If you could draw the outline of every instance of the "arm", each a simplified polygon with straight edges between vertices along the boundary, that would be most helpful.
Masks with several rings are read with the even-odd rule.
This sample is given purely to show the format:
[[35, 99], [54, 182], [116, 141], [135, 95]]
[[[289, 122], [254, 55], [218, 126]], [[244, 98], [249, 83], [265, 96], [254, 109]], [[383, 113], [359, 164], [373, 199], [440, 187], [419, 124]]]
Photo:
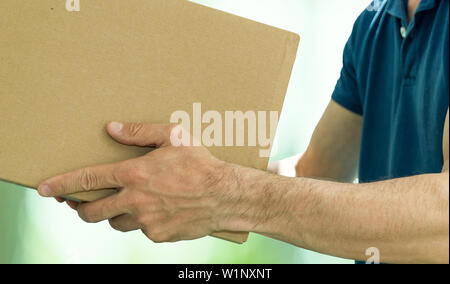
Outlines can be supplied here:
[[443, 172], [449, 172], [449, 111], [447, 114], [444, 130], [443, 141], [443, 153], [444, 161]]
[[223, 227], [235, 230], [250, 230], [305, 248], [340, 257], [362, 260], [366, 258], [365, 251], [370, 247], [377, 247], [381, 252], [381, 261], [391, 263], [449, 263], [449, 172], [448, 127], [449, 123], [447, 114], [444, 134], [443, 151], [445, 162], [442, 173], [418, 176], [368, 184], [346, 184], [309, 179], [305, 178], [291, 179], [268, 175], [252, 170], [235, 167], [229, 172], [237, 181], [234, 187], [242, 193], [237, 195], [240, 201], [233, 202]]
[[307, 177], [345, 182], [353, 182], [357, 176], [357, 169], [361, 139], [362, 121], [362, 117], [347, 110], [333, 101], [331, 101], [313, 134], [311, 141], [307, 150], [303, 155], [297, 165], [296, 169], [298, 177]]
[[291, 177], [295, 176], [300, 177], [306, 177], [343, 182], [354, 182], [357, 176], [357, 170], [361, 140], [362, 121], [362, 117], [348, 110], [332, 100], [329, 104], [325, 112], [317, 126], [307, 149], [305, 153], [287, 158], [283, 160], [271, 163], [267, 171]]
[[[381, 251], [381, 261], [390, 263], [421, 262], [448, 262], [448, 222], [449, 218], [448, 147], [444, 151], [446, 163], [441, 174], [426, 175], [369, 184], [347, 184], [303, 178], [286, 178], [251, 169], [225, 163], [216, 159], [203, 147], [171, 147], [170, 138], [173, 127], [164, 125], [122, 124], [109, 124], [108, 131], [113, 138], [126, 145], [155, 146], [159, 148], [140, 158], [111, 165], [97, 166], [55, 177], [44, 182], [38, 188], [41, 195], [48, 197], [60, 196], [85, 191], [109, 188], [119, 188], [119, 193], [96, 202], [77, 205], [76, 209], [83, 220], [93, 223], [109, 219], [112, 227], [123, 232], [140, 229], [154, 242], [164, 242], [194, 239], [219, 231], [250, 231], [260, 233], [308, 249], [345, 258], [364, 259], [366, 248], [376, 247]], [[448, 116], [443, 144], [448, 146]]]

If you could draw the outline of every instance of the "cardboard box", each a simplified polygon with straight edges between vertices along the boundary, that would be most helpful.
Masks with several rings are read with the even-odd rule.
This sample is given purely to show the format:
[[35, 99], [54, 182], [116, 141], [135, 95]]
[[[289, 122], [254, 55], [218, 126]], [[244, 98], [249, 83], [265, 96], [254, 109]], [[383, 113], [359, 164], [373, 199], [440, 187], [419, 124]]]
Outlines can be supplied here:
[[[45, 179], [63, 173], [88, 166], [122, 161], [145, 154], [149, 150], [119, 145], [105, 133], [105, 125], [111, 121], [123, 121], [168, 123], [172, 112], [183, 110], [193, 116], [193, 103], [201, 103], [202, 111], [281, 111], [299, 41], [298, 35], [183, 0], [80, 0], [80, 11], [69, 12], [62, 0], [1, 0], [0, 5], [0, 179], [35, 189]], [[210, 147], [211, 152], [222, 160], [260, 169], [266, 169], [268, 159], [259, 155], [260, 147], [219, 147]], [[90, 201], [103, 197], [110, 191], [70, 196], [74, 199]], [[246, 240], [248, 234], [225, 233], [216, 236], [241, 243]]]

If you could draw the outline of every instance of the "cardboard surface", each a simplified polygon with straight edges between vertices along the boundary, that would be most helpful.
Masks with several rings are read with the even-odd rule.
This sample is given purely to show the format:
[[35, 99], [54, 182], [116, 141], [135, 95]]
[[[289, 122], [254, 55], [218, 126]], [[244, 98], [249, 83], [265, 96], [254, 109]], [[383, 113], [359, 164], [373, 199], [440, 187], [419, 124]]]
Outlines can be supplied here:
[[[221, 113], [230, 110], [281, 111], [299, 41], [298, 35], [182, 0], [97, 0], [81, 1], [81, 12], [68, 12], [62, 0], [0, 0], [0, 179], [33, 188], [49, 177], [88, 166], [122, 161], [145, 154], [148, 150], [120, 145], [108, 137], [104, 126], [111, 121], [124, 121], [168, 123], [172, 112], [183, 110], [192, 115], [193, 103], [201, 102], [203, 112], [215, 110]], [[211, 152], [222, 160], [260, 169], [266, 169], [268, 159], [259, 157], [259, 147], [211, 147]], [[89, 196], [77, 196], [82, 200], [97, 199], [99, 193]]]

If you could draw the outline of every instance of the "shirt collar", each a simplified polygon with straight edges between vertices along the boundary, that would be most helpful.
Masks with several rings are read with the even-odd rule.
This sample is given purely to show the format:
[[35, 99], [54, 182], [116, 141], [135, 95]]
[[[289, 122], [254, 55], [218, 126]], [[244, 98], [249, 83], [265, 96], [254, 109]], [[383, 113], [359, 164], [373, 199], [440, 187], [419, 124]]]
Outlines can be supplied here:
[[[403, 20], [408, 20], [408, 17], [406, 7], [405, 0], [387, 0], [388, 2], [386, 7], [386, 11], [393, 16], [394, 16]], [[416, 11], [416, 14], [423, 11], [432, 9], [436, 6], [438, 1], [442, 1], [440, 0], [421, 0], [421, 1]]]

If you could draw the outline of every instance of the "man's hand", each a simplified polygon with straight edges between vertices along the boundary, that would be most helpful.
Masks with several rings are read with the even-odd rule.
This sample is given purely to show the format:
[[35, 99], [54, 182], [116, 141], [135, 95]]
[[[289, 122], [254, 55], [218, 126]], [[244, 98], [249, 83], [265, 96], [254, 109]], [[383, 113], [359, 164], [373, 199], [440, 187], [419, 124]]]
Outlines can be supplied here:
[[283, 176], [290, 177], [295, 177], [296, 175], [296, 167], [297, 163], [301, 158], [303, 154], [297, 154], [297, 155], [289, 157], [279, 161], [269, 163], [269, 165], [267, 171], [271, 173]]
[[218, 226], [218, 207], [223, 194], [226, 189], [221, 183], [225, 168], [225, 163], [213, 157], [206, 148], [185, 146], [175, 147], [169, 142], [174, 125], [161, 125], [126, 123], [122, 124], [114, 122], [107, 126], [108, 133], [121, 144], [145, 147], [156, 147], [156, 149], [143, 157], [115, 164], [91, 167], [52, 178], [42, 183], [38, 189], [41, 195], [47, 197], [57, 197], [79, 192], [113, 188], [118, 189], [118, 193], [95, 202], [81, 204], [69, 203], [84, 221], [92, 223], [108, 220], [114, 229], [124, 232], [141, 229], [148, 238], [155, 242], [170, 242], [199, 238], [221, 230]]

